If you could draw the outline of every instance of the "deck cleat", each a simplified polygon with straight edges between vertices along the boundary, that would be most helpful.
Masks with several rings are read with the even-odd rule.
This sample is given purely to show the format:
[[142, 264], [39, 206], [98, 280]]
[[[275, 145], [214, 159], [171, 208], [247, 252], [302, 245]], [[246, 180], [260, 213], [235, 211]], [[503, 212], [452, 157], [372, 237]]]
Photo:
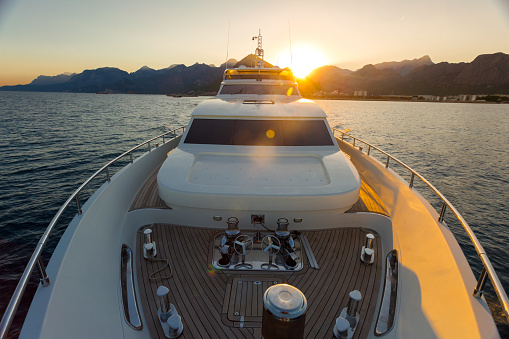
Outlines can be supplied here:
[[362, 299], [362, 296], [359, 290], [354, 290], [349, 293], [349, 298], [348, 306], [343, 309], [340, 314], [340, 317], [344, 318], [349, 322], [350, 326], [348, 330], [348, 336], [345, 338], [352, 338], [355, 332], [355, 330], [359, 322], [360, 316], [358, 312], [359, 304]]
[[176, 338], [180, 336], [182, 334], [183, 330], [183, 325], [181, 317], [177, 314], [175, 314], [168, 318], [167, 323], [167, 331], [165, 331], [165, 336], [168, 338]]
[[147, 259], [152, 259], [156, 257], [157, 253], [156, 244], [152, 237], [152, 229], [148, 228], [147, 227], [144, 231], [145, 241], [143, 247], [144, 258]]
[[362, 247], [361, 252], [361, 256], [360, 258], [362, 262], [366, 265], [370, 265], [374, 263], [374, 254], [373, 245], [374, 235], [370, 233], [366, 234], [366, 242], [365, 246]]
[[336, 339], [349, 338], [349, 333], [350, 323], [344, 318], [340, 316], [336, 320], [335, 325], [333, 331], [334, 336]]
[[158, 287], [157, 291], [158, 301], [159, 299], [158, 317], [166, 337], [169, 338], [176, 338], [181, 334], [183, 329], [183, 325], [180, 317], [174, 305], [169, 302], [169, 289], [165, 286], [162, 285]]

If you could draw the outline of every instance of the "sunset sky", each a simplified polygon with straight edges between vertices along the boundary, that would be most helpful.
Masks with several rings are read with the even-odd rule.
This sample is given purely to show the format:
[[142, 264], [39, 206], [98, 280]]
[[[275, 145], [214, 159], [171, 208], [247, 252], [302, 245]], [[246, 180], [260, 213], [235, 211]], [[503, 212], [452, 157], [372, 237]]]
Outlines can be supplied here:
[[477, 55], [499, 52], [509, 53], [509, 0], [434, 0], [422, 1], [410, 0], [326, 1], [322, 0], [308, 1], [227, 1], [199, 0], [193, 1], [147, 0], [143, 1], [115, 0], [0, 0], [0, 85], [27, 84], [39, 75], [51, 75], [109, 66], [132, 72], [145, 65], [155, 69], [165, 68], [172, 64], [192, 65], [196, 62], [219, 65], [226, 60], [229, 24], [230, 28], [228, 56], [239, 59], [254, 51], [256, 43], [250, 39], [261, 29], [266, 61], [283, 66], [290, 66], [289, 25], [295, 72], [327, 64], [354, 70], [367, 64], [417, 58], [428, 54], [434, 62], [471, 62]]

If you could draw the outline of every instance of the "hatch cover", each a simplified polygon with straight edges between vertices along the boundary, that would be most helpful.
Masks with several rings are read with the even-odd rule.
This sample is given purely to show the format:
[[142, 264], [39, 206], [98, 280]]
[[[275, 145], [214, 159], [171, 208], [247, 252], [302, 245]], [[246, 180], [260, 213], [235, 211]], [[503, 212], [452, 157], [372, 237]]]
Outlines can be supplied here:
[[227, 325], [237, 327], [261, 327], [263, 309], [263, 295], [268, 287], [277, 284], [286, 283], [286, 279], [280, 276], [276, 277], [267, 275], [259, 276], [237, 276], [230, 278], [227, 287], [223, 308], [223, 313], [227, 313]]

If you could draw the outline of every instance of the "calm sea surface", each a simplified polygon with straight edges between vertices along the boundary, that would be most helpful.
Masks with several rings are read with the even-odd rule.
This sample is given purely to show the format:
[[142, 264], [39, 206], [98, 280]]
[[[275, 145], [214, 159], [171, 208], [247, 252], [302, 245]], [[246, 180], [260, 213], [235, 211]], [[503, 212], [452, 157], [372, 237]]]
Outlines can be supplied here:
[[[0, 92], [0, 315], [5, 308], [21, 274], [41, 235], [58, 209], [78, 186], [102, 165], [124, 151], [171, 128], [187, 124], [192, 109], [205, 98], [179, 98], [145, 95], [103, 95], [89, 94]], [[509, 291], [509, 160], [509, 105], [401, 102], [318, 101], [328, 115], [331, 126], [351, 130], [351, 134], [387, 151], [423, 175], [448, 198], [468, 222], [483, 245], [506, 290]], [[458, 239], [476, 275], [480, 272], [481, 264], [465, 233], [449, 211], [445, 219]], [[37, 284], [38, 274], [34, 273], [32, 280], [14, 323], [13, 334], [17, 334]], [[509, 337], [509, 328], [496, 303], [491, 303], [502, 337]], [[72, 217], [74, 210], [66, 214], [52, 236], [46, 252], [56, 245], [56, 240]], [[415, 187], [439, 209], [440, 203], [417, 181]], [[409, 176], [401, 167], [391, 164], [392, 168], [408, 180]], [[496, 297], [490, 285], [486, 294], [489, 301], [495, 301]]]

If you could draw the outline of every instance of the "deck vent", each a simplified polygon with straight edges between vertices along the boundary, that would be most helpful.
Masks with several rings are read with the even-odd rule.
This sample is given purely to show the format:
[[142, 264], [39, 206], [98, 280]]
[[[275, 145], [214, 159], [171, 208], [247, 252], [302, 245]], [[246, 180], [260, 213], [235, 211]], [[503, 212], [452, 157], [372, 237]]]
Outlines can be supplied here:
[[263, 298], [262, 337], [267, 339], [284, 338], [282, 339], [299, 338], [303, 338], [305, 330], [305, 322], [307, 307], [307, 301], [305, 295], [298, 289], [292, 285], [284, 284], [278, 284], [270, 287], [265, 291]]

